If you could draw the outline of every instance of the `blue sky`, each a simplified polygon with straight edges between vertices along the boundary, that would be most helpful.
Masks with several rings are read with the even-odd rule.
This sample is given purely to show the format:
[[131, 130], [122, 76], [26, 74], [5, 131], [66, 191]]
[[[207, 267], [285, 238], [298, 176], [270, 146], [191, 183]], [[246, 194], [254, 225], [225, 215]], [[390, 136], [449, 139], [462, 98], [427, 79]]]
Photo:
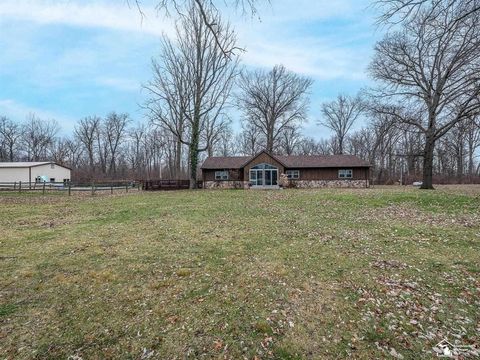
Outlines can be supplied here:
[[[159, 39], [162, 34], [172, 36], [172, 20], [156, 13], [147, 1], [144, 9], [146, 16], [143, 20], [135, 9], [128, 6], [124, 0], [1, 0], [0, 6], [0, 114], [21, 121], [32, 111], [42, 118], [55, 118], [65, 133], [69, 133], [78, 119], [90, 115], [103, 116], [112, 111], [129, 113], [134, 120], [143, 121], [143, 113], [139, 106], [145, 99], [140, 86], [151, 77], [150, 61], [160, 50]], [[261, 19], [239, 16], [229, 11], [227, 15], [237, 31], [240, 45], [248, 51], [242, 55], [242, 63], [249, 68], [269, 68], [282, 62], [287, 68], [313, 78], [315, 82], [312, 91], [309, 118], [304, 131], [308, 135], [317, 138], [328, 136], [327, 130], [316, 124], [320, 116], [321, 102], [334, 98], [339, 93], [354, 94], [369, 83], [366, 68], [370, 60], [374, 43], [382, 35], [374, 24], [374, 15], [370, 0], [272, 0], [272, 5], [259, 8]], [[238, 129], [238, 118], [235, 122]]]

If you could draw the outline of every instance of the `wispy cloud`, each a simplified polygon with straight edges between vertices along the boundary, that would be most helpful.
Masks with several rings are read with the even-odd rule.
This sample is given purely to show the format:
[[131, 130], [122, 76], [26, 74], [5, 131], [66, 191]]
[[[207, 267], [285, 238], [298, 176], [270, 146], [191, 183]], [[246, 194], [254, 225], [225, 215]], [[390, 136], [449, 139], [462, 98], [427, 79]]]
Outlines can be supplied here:
[[28, 105], [22, 104], [12, 99], [0, 99], [0, 114], [8, 117], [16, 121], [22, 121], [26, 119], [29, 114], [34, 114], [40, 118], [45, 120], [49, 120], [53, 119], [59, 122], [62, 126], [62, 130], [69, 130], [73, 128], [74, 120], [69, 117], [65, 115], [56, 113], [55, 111], [51, 111], [40, 108], [36, 108]]
[[262, 16], [260, 20], [233, 20], [239, 36], [240, 43], [246, 47], [247, 51], [243, 56], [243, 62], [250, 66], [267, 68], [280, 63], [292, 70], [313, 77], [318, 80], [349, 79], [356, 81], [365, 80], [365, 69], [369, 60], [373, 31], [370, 27], [370, 20], [365, 14], [368, 7], [368, 0], [340, 0], [336, 1], [324, 0], [311, 1], [307, 0], [278, 0], [261, 9]]
[[[0, 0], [0, 83], [0, 112], [20, 120], [33, 111], [43, 118], [54, 118], [60, 121], [67, 132], [76, 119], [92, 114], [103, 115], [113, 110], [125, 112], [141, 117], [137, 105], [143, 102], [145, 94], [140, 91], [141, 85], [150, 79], [150, 58], [157, 55], [160, 49], [159, 36], [174, 36], [173, 19], [157, 12], [153, 6], [159, 0], [141, 0], [146, 17], [142, 18], [135, 7], [129, 7], [126, 0]], [[240, 45], [248, 51], [242, 55], [242, 62], [249, 68], [270, 68], [277, 64], [284, 64], [287, 68], [316, 79], [311, 96], [310, 123], [306, 125], [309, 133], [313, 133], [320, 115], [319, 106], [323, 100], [329, 100], [340, 92], [354, 93], [367, 82], [365, 69], [369, 61], [375, 37], [380, 36], [373, 26], [373, 14], [367, 9], [372, 0], [274, 0], [269, 6], [266, 0], [259, 9], [260, 18], [241, 16], [230, 8], [221, 10], [236, 29]]]
[[41, 24], [62, 24], [71, 26], [90, 27], [99, 27], [128, 32], [139, 32], [156, 36], [164, 34], [171, 34], [173, 30], [172, 20], [158, 15], [156, 10], [151, 7], [143, 7], [144, 17], [134, 8], [127, 6], [126, 2], [120, 1], [111, 2], [101, 1], [85, 1], [79, 2], [69, 1], [25, 0], [2, 0], [0, 3], [0, 17], [24, 20]]

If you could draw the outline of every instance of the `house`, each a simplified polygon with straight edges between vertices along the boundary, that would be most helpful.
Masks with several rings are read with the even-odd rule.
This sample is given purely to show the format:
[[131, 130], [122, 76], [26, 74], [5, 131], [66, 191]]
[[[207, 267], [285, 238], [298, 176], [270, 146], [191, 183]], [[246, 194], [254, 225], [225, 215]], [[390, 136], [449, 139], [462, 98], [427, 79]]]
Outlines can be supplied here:
[[286, 180], [289, 186], [301, 188], [340, 187], [369, 187], [369, 177], [370, 165], [356, 156], [348, 155], [282, 156], [276, 155], [263, 151], [254, 156], [211, 157], [207, 158], [201, 167], [203, 187], [207, 189], [216, 188], [272, 188], [279, 187]]
[[0, 162], [0, 183], [10, 183], [19, 182], [26, 183], [61, 182], [65, 183], [71, 181], [71, 169], [65, 166], [52, 162]]

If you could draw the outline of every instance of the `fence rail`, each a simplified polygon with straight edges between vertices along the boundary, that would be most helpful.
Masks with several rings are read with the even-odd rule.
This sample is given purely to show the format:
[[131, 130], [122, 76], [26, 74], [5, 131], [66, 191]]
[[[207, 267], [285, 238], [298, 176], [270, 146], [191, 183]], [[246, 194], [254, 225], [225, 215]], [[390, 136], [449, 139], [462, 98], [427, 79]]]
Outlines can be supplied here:
[[48, 192], [62, 192], [70, 194], [77, 192], [91, 192], [93, 196], [97, 192], [109, 192], [112, 194], [119, 191], [128, 192], [133, 189], [137, 189], [140, 190], [140, 184], [136, 182], [113, 182], [105, 183], [107, 182], [97, 183], [94, 182], [90, 183], [75, 183], [71, 182], [65, 183], [54, 182], [50, 183], [24, 182], [18, 181], [20, 182], [0, 182], [0, 191], [11, 192], [41, 192], [44, 194]]
[[[162, 191], [169, 190], [180, 190], [189, 189], [190, 185], [190, 180], [167, 180], [164, 179], [160, 180], [119, 181], [105, 182], [94, 182], [90, 183], [86, 182], [77, 183], [73, 182], [41, 182], [0, 182], [0, 192], [43, 192], [41, 193], [64, 192], [70, 194], [77, 192], [91, 192], [93, 196], [97, 192], [108, 192], [112, 193], [121, 191], [128, 192], [131, 190]], [[200, 188], [203, 186], [201, 181], [196, 185]]]
[[190, 185], [190, 180], [142, 180], [142, 189], [148, 191], [174, 190], [189, 189]]

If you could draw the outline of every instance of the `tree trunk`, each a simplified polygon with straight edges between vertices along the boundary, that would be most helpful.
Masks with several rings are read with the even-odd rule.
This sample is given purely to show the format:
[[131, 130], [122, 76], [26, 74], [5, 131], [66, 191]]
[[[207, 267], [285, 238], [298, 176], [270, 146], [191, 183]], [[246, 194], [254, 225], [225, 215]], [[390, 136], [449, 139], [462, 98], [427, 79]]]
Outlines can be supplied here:
[[182, 144], [177, 138], [176, 143], [176, 150], [174, 156], [175, 160], [174, 169], [174, 178], [176, 179], [180, 179], [181, 169], [181, 164], [182, 148]]
[[273, 134], [270, 133], [270, 130], [267, 136], [267, 138], [266, 151], [271, 154], [272, 152], [273, 154]]
[[433, 137], [427, 135], [424, 151], [423, 175], [423, 181], [421, 189], [434, 189], [433, 184], [433, 163], [434, 151], [435, 141]]
[[199, 131], [199, 122], [200, 122], [199, 118], [196, 118], [193, 123], [192, 130], [191, 140], [189, 152], [190, 162], [190, 189], [197, 189], [197, 172], [198, 160], [199, 150], [198, 152], [200, 136]]

